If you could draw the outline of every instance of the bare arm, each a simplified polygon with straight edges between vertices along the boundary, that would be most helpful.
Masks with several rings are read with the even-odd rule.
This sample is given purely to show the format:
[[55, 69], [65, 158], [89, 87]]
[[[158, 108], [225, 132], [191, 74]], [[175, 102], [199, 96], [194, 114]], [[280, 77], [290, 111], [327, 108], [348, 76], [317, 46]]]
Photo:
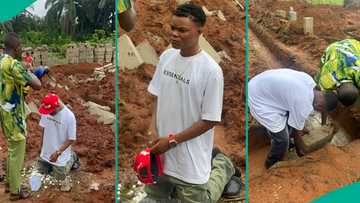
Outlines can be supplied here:
[[[179, 133], [175, 135], [175, 139], [178, 143], [178, 144], [192, 139], [200, 135], [214, 127], [218, 122], [204, 120], [200, 120], [196, 122], [192, 125], [192, 126]], [[163, 136], [165, 137], [160, 137], [156, 139], [153, 142], [151, 147], [151, 151], [156, 154], [161, 154], [169, 150], [170, 148], [168, 138], [167, 136]]]
[[28, 74], [30, 75], [31, 79], [28, 83], [29, 86], [36, 90], [40, 90], [41, 88], [41, 83], [39, 79], [29, 70], [27, 70]]
[[154, 96], [153, 109], [152, 115], [151, 122], [149, 129], [149, 133], [148, 133], [150, 137], [148, 137], [152, 140], [154, 140], [158, 138], [158, 134], [157, 131], [158, 133], [156, 126], [156, 121], [157, 105], [157, 97], [155, 97]]
[[326, 112], [322, 112], [321, 115], [321, 125], [326, 125], [327, 117], [327, 113]]
[[200, 120], [196, 122], [195, 122], [191, 127], [175, 135], [175, 140], [179, 143], [181, 143], [192, 139], [200, 135], [213, 128], [218, 122], [204, 120]]
[[59, 156], [71, 145], [76, 141], [74, 140], [68, 140], [64, 142], [63, 145], [50, 156], [50, 161], [52, 162], [56, 162]]

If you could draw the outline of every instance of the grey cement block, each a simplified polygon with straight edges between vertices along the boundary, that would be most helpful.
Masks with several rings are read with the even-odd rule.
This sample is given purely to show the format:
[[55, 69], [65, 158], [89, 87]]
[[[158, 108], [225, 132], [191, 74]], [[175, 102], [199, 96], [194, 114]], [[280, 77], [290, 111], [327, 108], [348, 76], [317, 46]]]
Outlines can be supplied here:
[[125, 34], [121, 36], [118, 41], [119, 45], [119, 51], [118, 49], [119, 59], [119, 67], [123, 69], [127, 68], [128, 69], [134, 69], [138, 67], [145, 62], [129, 37]]
[[318, 149], [319, 149], [331, 141], [334, 135], [334, 128], [333, 123], [329, 117], [326, 125], [322, 126], [321, 123], [321, 114], [317, 112], [311, 114], [305, 124], [305, 130], [306, 128], [309, 132], [310, 133], [304, 135], [299, 141], [300, 145], [299, 147], [306, 153], [309, 153]]
[[159, 62], [159, 58], [155, 50], [147, 40], [145, 40], [137, 46], [136, 47], [140, 55], [144, 61], [145, 63], [155, 65]]
[[188, 3], [191, 1], [189, 0], [176, 0], [176, 2], [178, 6], [183, 4]]

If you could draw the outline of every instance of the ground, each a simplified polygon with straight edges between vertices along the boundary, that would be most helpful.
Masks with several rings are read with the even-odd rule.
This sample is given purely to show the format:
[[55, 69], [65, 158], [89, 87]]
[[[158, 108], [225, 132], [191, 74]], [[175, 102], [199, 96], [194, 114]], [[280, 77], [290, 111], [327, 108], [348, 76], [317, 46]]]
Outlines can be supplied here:
[[[98, 123], [95, 116], [89, 114], [86, 107], [84, 105], [86, 101], [90, 101], [99, 102], [92, 100], [90, 95], [96, 94], [99, 100], [104, 99], [104, 104], [111, 104], [114, 100], [114, 75], [109, 75], [104, 79], [100, 81], [96, 81], [80, 82], [89, 77], [93, 72], [95, 67], [102, 66], [98, 64], [81, 64], [73, 65], [69, 64], [67, 65], [60, 65], [51, 67], [51, 74], [57, 83], [55, 83], [46, 76], [43, 79], [43, 88], [39, 91], [32, 90], [26, 98], [28, 103], [34, 102], [38, 105], [44, 95], [50, 92], [54, 92], [58, 94], [60, 98], [74, 113], [77, 121], [77, 141], [73, 148], [79, 156], [81, 161], [81, 167], [79, 171], [72, 172], [72, 177], [74, 185], [73, 189], [69, 193], [60, 192], [57, 187], [49, 187], [33, 194], [31, 198], [20, 202], [114, 202], [115, 196], [115, 138], [114, 133], [111, 129], [111, 126]], [[27, 169], [36, 160], [39, 155], [41, 143], [40, 137], [41, 130], [38, 124], [40, 116], [32, 113], [27, 120], [28, 128], [28, 132], [25, 164]], [[6, 144], [1, 134], [0, 139], [1, 154], [0, 154], [1, 160], [4, 160], [6, 155]], [[2, 183], [0, 186], [0, 202], [8, 202], [8, 196], [3, 193], [4, 187]], [[99, 191], [90, 191], [90, 185], [94, 183], [100, 183]]]
[[[219, 146], [226, 154], [230, 155], [237, 167], [240, 167], [245, 175], [245, 63], [245, 12], [239, 9], [233, 1], [200, 0], [196, 0], [195, 3], [206, 6], [208, 10], [221, 10], [224, 14], [227, 21], [223, 22], [217, 16], [208, 16], [204, 32], [204, 36], [217, 51], [224, 50], [231, 57], [231, 61], [225, 59], [220, 65], [224, 74], [224, 97], [223, 120], [220, 125], [215, 128], [215, 145]], [[147, 133], [150, 123], [153, 104], [151, 96], [147, 91], [147, 87], [152, 77], [155, 67], [152, 65], [145, 64], [135, 70], [129, 71], [130, 70], [121, 71], [119, 76], [120, 86], [120, 120], [119, 143], [120, 158], [119, 162], [120, 166], [119, 174], [121, 183], [123, 187], [122, 196], [124, 200], [134, 195], [126, 188], [130, 188], [138, 181], [132, 169], [132, 165], [135, 154], [142, 150], [148, 141]], [[147, 39], [159, 55], [165, 50], [169, 43], [170, 36], [169, 31], [170, 29], [169, 24], [171, 17], [171, 13], [176, 7], [176, 1], [174, 0], [164, 2], [153, 0], [149, 1], [139, 0], [134, 4], [138, 14], [138, 20], [134, 30], [128, 34], [136, 45]], [[120, 35], [124, 33], [120, 31]]]
[[[354, 37], [358, 39], [359, 15], [359, 10], [355, 8], [346, 8], [335, 6], [311, 6], [300, 1], [275, 1], [266, 0], [253, 2], [250, 6], [250, 18], [249, 23], [250, 32], [249, 78], [263, 71], [272, 68], [287, 67], [304, 71], [314, 76], [324, 49], [332, 42], [346, 38]], [[354, 129], [359, 127], [358, 106], [347, 109], [341, 107], [331, 116], [338, 121], [338, 125], [345, 128], [353, 137], [353, 141], [345, 146], [339, 147], [329, 144], [322, 148], [301, 158], [294, 158], [289, 155], [289, 159], [282, 162], [267, 171], [264, 168], [263, 163], [269, 148], [269, 141], [266, 137], [264, 129], [250, 118], [249, 129], [249, 202], [308, 202], [330, 191], [359, 180], [359, 167], [360, 143], [357, 139], [358, 131]], [[275, 16], [275, 11], [280, 8], [288, 12], [290, 5], [297, 13], [298, 21], [290, 23]], [[314, 16], [314, 35], [303, 35], [303, 16]]]

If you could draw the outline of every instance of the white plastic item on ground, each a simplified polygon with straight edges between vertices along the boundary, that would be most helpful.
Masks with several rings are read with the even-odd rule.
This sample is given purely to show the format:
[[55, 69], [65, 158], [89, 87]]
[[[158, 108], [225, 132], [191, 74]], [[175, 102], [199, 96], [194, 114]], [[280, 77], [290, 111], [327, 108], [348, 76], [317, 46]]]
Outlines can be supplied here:
[[42, 180], [41, 182], [43, 176], [41, 174], [37, 173], [32, 173], [30, 178], [29, 179], [29, 183], [31, 190], [32, 191], [34, 192], [39, 190], [41, 188], [42, 182]]

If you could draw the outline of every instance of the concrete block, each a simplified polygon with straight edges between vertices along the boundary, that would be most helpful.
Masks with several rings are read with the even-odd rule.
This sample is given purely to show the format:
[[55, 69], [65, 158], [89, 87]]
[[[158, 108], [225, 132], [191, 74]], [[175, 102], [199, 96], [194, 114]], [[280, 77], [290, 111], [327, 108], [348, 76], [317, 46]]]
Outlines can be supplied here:
[[176, 2], [178, 6], [183, 4], [188, 3], [191, 1], [189, 0], [176, 0]]
[[276, 10], [275, 12], [275, 16], [283, 18], [286, 18], [287, 16], [287, 14], [285, 10]]
[[331, 141], [331, 145], [332, 144], [336, 146], [341, 147], [346, 145], [350, 143], [352, 140], [351, 136], [346, 132], [344, 128], [339, 128], [334, 135]]
[[137, 46], [136, 47], [140, 55], [144, 61], [145, 63], [155, 65], [159, 62], [159, 58], [155, 50], [147, 40], [145, 40]]
[[115, 121], [115, 114], [112, 113], [112, 112], [101, 110], [103, 109], [97, 108], [89, 108], [88, 110], [91, 115], [93, 115], [97, 116], [97, 121], [106, 125], [110, 125], [114, 123]]
[[313, 33], [313, 17], [304, 17], [304, 34], [308, 34], [312, 35]]
[[[221, 58], [214, 48], [211, 45], [203, 36], [202, 34], [199, 39], [199, 44], [201, 49], [208, 53], [215, 61], [216, 63], [220, 63], [221, 62]], [[166, 49], [168, 49], [172, 47], [172, 46], [170, 43]]]
[[93, 102], [89, 101], [85, 103], [85, 106], [89, 108], [97, 108], [101, 109], [105, 111], [110, 111], [111, 109], [111, 108], [107, 106], [103, 106]]
[[305, 129], [307, 129], [309, 133], [304, 135], [300, 140], [299, 142], [300, 146], [299, 146], [305, 153], [309, 153], [314, 151], [322, 147], [331, 141], [334, 135], [334, 130], [333, 121], [329, 118], [328, 117], [327, 124], [323, 126], [321, 124], [321, 114], [317, 112], [313, 112], [309, 117], [305, 124]]
[[219, 52], [218, 51], [218, 55], [219, 55], [221, 59], [225, 59], [224, 58], [230, 61], [232, 61], [231, 57], [223, 50]]
[[222, 11], [220, 10], [218, 10], [217, 13], [218, 18], [223, 21], [226, 21], [226, 19]]
[[221, 59], [217, 52], [216, 51], [211, 45], [203, 36], [204, 35], [201, 35], [199, 41], [199, 42], [201, 49], [205, 50], [216, 62], [217, 63], [218, 63], [222, 60]]
[[119, 47], [118, 53], [119, 55], [119, 67], [123, 69], [127, 68], [128, 69], [134, 69], [138, 67], [145, 62], [129, 37], [125, 34], [121, 36], [118, 41], [119, 44], [118, 48]]

